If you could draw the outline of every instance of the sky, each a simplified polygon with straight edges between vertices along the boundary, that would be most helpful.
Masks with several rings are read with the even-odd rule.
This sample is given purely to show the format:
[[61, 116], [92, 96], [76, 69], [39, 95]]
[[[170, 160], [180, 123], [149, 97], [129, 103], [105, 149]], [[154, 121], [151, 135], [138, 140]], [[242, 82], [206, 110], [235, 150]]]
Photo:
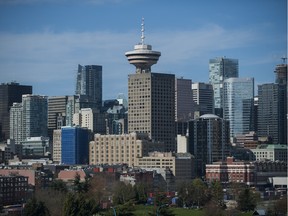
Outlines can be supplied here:
[[275, 82], [274, 70], [276, 65], [284, 62], [281, 58], [287, 56], [287, 0], [176, 0], [6, 0], [0, 0], [0, 84], [15, 81], [21, 84], [33, 86], [33, 94], [52, 96], [71, 95], [75, 93], [77, 65], [103, 65], [103, 99], [115, 99], [120, 92], [127, 96], [128, 74], [135, 73], [135, 67], [128, 62], [124, 52], [133, 50], [135, 44], [140, 42], [142, 16], [145, 20], [145, 43], [152, 45], [152, 49], [161, 53], [158, 63], [152, 67], [152, 72], [168, 73], [197, 82], [209, 82], [209, 59], [223, 56], [239, 60], [239, 77], [255, 77], [255, 90], [259, 84]]

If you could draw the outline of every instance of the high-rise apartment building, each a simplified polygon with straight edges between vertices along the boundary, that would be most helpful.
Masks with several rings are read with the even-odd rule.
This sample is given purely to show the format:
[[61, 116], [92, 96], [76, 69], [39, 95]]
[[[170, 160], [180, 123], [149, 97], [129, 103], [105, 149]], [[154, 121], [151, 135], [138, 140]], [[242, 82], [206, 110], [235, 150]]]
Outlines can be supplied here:
[[16, 144], [20, 144], [20, 142], [24, 140], [23, 123], [23, 108], [22, 103], [13, 103], [13, 105], [10, 109], [10, 139], [13, 139], [15, 143]]
[[61, 132], [61, 163], [73, 165], [74, 164], [88, 164], [89, 160], [89, 133], [87, 128], [75, 127], [65, 126], [67, 127], [62, 127]]
[[51, 142], [53, 139], [53, 130], [60, 129], [61, 129], [61, 127], [66, 125], [66, 109], [68, 98], [70, 96], [51, 96], [53, 97], [48, 97], [48, 135]]
[[223, 115], [225, 120], [229, 121], [230, 127], [230, 139], [232, 139], [237, 135], [241, 134], [245, 134], [253, 130], [253, 119], [254, 97], [254, 78], [229, 78], [224, 80], [223, 103]]
[[77, 79], [76, 84], [76, 90], [75, 95], [85, 96], [87, 100], [86, 99], [86, 104], [85, 108], [95, 108], [100, 109], [102, 104], [102, 66], [96, 65], [85, 65], [87, 66], [78, 65]]
[[205, 175], [205, 165], [210, 164], [217, 161], [224, 161], [227, 156], [229, 156], [230, 145], [229, 138], [229, 122], [215, 115], [211, 114], [205, 114], [196, 119], [189, 121], [189, 151], [195, 158], [195, 170], [198, 176], [202, 176]]
[[199, 112], [199, 116], [206, 114], [210, 114], [214, 113], [214, 104], [213, 99], [214, 101], [213, 94], [213, 86], [210, 84], [198, 82], [199, 83], [192, 83], [192, 88], [193, 100], [197, 105], [196, 110], [194, 110]]
[[142, 32], [141, 43], [134, 46], [134, 50], [125, 53], [128, 61], [136, 67], [136, 74], [130, 74], [128, 78], [128, 133], [134, 132], [147, 133], [154, 142], [164, 142], [166, 147], [166, 151], [176, 151], [175, 138], [175, 75], [171, 74], [157, 73], [151, 73], [151, 65], [156, 64], [161, 53], [153, 50], [151, 45], [144, 44], [144, 23], [142, 23]]
[[239, 76], [238, 67], [238, 60], [236, 59], [231, 59], [224, 57], [219, 57], [221, 58], [217, 58], [211, 59], [209, 61], [209, 83], [212, 84], [214, 93], [214, 106], [215, 114], [221, 117], [223, 117], [223, 83], [225, 79], [230, 78], [236, 78]]
[[176, 112], [175, 119], [177, 121], [187, 121], [194, 118], [194, 112], [195, 104], [193, 100], [191, 85], [192, 85], [192, 80], [188, 79], [178, 78], [176, 78], [175, 83], [175, 114]]
[[9, 111], [14, 102], [19, 103], [21, 103], [23, 94], [32, 94], [32, 86], [21, 85], [18, 83], [13, 82], [11, 83], [2, 83], [0, 86], [0, 141], [8, 139], [10, 134], [9, 129], [10, 124], [9, 121]]
[[33, 95], [32, 95], [27, 94], [22, 96], [23, 116], [23, 131], [24, 135], [23, 138], [25, 139], [29, 137], [41, 137], [39, 136], [47, 137], [48, 131], [47, 123], [48, 113], [48, 105], [47, 96]]

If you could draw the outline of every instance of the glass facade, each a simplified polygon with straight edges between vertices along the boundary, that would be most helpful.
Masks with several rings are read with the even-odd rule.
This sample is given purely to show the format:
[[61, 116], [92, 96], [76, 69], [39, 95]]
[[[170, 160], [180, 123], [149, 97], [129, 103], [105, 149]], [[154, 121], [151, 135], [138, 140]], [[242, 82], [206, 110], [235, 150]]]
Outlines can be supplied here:
[[96, 108], [100, 109], [102, 104], [102, 66], [94, 65], [88, 65], [84, 66], [78, 65], [78, 70], [76, 84], [76, 95], [85, 95], [87, 99], [87, 104], [86, 108]]
[[61, 132], [61, 143], [62, 141], [61, 150], [61, 163], [66, 164], [87, 164], [89, 161], [89, 145], [88, 134], [88, 130], [87, 128], [75, 127], [62, 127]]
[[212, 84], [214, 92], [214, 102], [215, 114], [220, 116], [221, 118], [222, 116], [223, 102], [223, 83], [225, 79], [235, 77], [236, 79], [239, 75], [238, 68], [238, 60], [236, 59], [230, 59], [223, 57], [219, 58], [211, 59], [209, 61], [209, 83]]
[[195, 170], [198, 176], [202, 176], [205, 175], [205, 165], [208, 164], [219, 161], [224, 161], [229, 154], [229, 122], [215, 115], [211, 114], [205, 114], [196, 119], [189, 121], [189, 151], [195, 158]]
[[33, 95], [23, 95], [22, 97], [23, 113], [23, 126], [24, 138], [31, 137], [37, 137], [41, 136], [46, 137], [48, 133], [48, 125], [47, 121], [48, 115], [48, 105], [47, 96]]
[[241, 134], [245, 134], [252, 130], [253, 130], [253, 114], [254, 92], [254, 78], [229, 78], [224, 81], [224, 102], [223, 113], [224, 119], [230, 121], [230, 138], [232, 138], [236, 135]]

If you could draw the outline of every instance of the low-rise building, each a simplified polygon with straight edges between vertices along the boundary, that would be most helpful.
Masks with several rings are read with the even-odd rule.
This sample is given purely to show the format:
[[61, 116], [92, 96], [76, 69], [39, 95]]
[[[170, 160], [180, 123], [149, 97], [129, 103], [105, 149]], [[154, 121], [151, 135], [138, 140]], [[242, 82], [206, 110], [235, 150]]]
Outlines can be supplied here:
[[248, 185], [253, 185], [255, 176], [254, 170], [254, 166], [251, 162], [243, 161], [234, 161], [234, 157], [227, 157], [227, 160], [224, 162], [215, 162], [212, 164], [206, 164], [206, 180], [210, 182], [214, 180], [217, 180], [223, 183], [228, 183], [233, 182], [244, 183]]
[[20, 142], [20, 143], [22, 147], [22, 158], [38, 158], [46, 156], [49, 156], [49, 138], [47, 137], [28, 137], [30, 138], [26, 138], [26, 140]]
[[138, 166], [143, 169], [148, 168], [162, 169], [164, 170], [168, 168], [169, 169], [170, 169], [177, 180], [188, 180], [193, 178], [195, 174], [194, 169], [194, 157], [189, 153], [180, 153], [172, 154], [172, 152], [150, 152], [148, 156], [141, 157], [137, 158], [137, 161], [136, 166]]
[[234, 182], [239, 183], [243, 183], [247, 185], [254, 185], [260, 188], [266, 186], [269, 182], [269, 178], [274, 177], [283, 177], [287, 176], [287, 163], [283, 161], [271, 161], [267, 160], [257, 161], [235, 161], [233, 157], [227, 157], [227, 160], [224, 162], [215, 162], [212, 164], [206, 164], [206, 179], [210, 182], [214, 180], [217, 180], [223, 183], [229, 183]]
[[257, 160], [261, 160], [265, 159], [275, 161], [277, 160], [282, 161], [287, 161], [287, 145], [281, 144], [261, 144], [263, 145], [258, 145], [256, 149], [251, 149], [254, 155], [254, 159]]
[[0, 175], [0, 204], [4, 206], [8, 205], [21, 204], [25, 202], [28, 194], [28, 177], [20, 175], [10, 175], [4, 176]]
[[119, 164], [124, 163], [131, 167], [134, 166], [138, 157], [148, 156], [148, 152], [159, 150], [163, 149], [164, 145], [163, 143], [153, 142], [149, 139], [148, 134], [132, 133], [129, 134], [115, 135], [107, 135], [95, 134], [94, 141], [91, 141], [89, 145], [89, 165], [106, 164], [110, 165], [115, 164]]

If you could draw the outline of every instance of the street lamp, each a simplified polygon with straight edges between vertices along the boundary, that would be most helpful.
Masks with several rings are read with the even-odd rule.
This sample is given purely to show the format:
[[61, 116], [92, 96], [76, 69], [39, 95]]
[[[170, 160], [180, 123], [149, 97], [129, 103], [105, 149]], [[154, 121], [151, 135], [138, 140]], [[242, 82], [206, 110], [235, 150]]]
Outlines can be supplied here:
[[117, 216], [116, 211], [114, 207], [110, 207], [113, 209], [114, 216]]

